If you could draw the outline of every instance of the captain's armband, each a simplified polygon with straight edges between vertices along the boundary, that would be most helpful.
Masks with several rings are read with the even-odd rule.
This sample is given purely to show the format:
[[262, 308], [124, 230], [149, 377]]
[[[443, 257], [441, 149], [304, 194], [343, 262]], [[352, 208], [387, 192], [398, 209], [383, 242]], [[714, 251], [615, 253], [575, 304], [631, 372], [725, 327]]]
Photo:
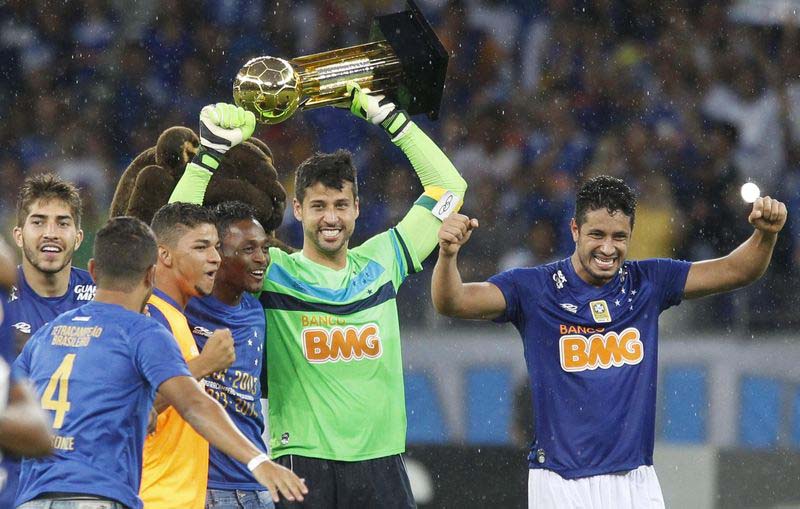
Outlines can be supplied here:
[[459, 210], [463, 203], [461, 198], [451, 191], [442, 188], [434, 187], [428, 187], [425, 191], [414, 204], [427, 209], [436, 217], [442, 221], [447, 218], [450, 214]]

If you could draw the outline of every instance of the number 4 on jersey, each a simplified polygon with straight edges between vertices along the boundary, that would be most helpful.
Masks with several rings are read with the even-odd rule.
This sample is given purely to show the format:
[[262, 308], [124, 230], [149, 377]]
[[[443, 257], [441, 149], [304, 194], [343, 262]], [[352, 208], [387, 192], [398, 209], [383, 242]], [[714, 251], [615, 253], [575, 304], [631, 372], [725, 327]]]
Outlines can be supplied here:
[[[70, 409], [70, 403], [68, 399], [68, 385], [76, 354], [67, 354], [52, 375], [45, 389], [41, 398], [41, 405], [43, 409], [56, 411], [53, 423], [53, 428], [57, 429], [61, 428], [66, 414]], [[58, 394], [57, 399], [54, 399], [57, 388], [55, 388], [58, 383]]]

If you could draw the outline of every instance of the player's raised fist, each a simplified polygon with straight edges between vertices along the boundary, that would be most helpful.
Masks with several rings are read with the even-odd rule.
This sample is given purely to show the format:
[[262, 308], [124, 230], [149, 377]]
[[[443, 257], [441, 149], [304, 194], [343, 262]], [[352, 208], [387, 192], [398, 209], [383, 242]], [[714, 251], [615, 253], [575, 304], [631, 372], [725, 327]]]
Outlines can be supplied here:
[[303, 495], [307, 494], [308, 490], [303, 480], [302, 480], [290, 470], [271, 461], [265, 461], [253, 470], [253, 475], [259, 483], [268, 488], [274, 502], [280, 502], [279, 494], [289, 501], [303, 501]]
[[757, 229], [767, 233], [778, 233], [783, 227], [787, 219], [787, 209], [785, 204], [768, 196], [757, 198], [753, 204], [752, 210], [749, 216], [748, 221]]
[[236, 358], [233, 336], [228, 328], [215, 330], [208, 339], [200, 355], [209, 371], [214, 372], [223, 370], [231, 366]]
[[204, 106], [200, 114], [200, 143], [206, 149], [223, 154], [232, 147], [250, 138], [254, 131], [256, 121], [253, 113], [231, 104], [223, 103]]
[[479, 226], [478, 220], [459, 213], [453, 213], [445, 219], [440, 227], [438, 236], [440, 249], [440, 255], [451, 256], [455, 255], [458, 251], [469, 239], [473, 230]]

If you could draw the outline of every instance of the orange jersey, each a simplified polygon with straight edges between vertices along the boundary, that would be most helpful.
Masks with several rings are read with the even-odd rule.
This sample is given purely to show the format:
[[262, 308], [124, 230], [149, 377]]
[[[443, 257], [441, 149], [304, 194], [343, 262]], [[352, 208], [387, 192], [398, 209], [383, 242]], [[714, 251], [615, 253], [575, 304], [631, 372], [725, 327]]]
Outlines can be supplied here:
[[[159, 415], [155, 432], [147, 437], [144, 445], [142, 478], [140, 494], [145, 509], [203, 509], [205, 505], [208, 472], [209, 450], [208, 442], [185, 422], [172, 406]], [[166, 295], [156, 290], [148, 302], [151, 313], [157, 320], [168, 325], [174, 336], [184, 357], [187, 362], [198, 356], [199, 352], [184, 315]]]

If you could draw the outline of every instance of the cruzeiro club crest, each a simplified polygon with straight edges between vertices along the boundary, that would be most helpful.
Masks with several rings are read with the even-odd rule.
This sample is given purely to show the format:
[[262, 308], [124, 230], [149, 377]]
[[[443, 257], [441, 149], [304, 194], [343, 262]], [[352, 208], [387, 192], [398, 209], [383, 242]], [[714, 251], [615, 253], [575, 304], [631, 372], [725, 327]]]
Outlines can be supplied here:
[[599, 300], [590, 302], [590, 308], [595, 322], [600, 323], [606, 323], [611, 322], [611, 317], [610, 313], [609, 308], [605, 300]]
[[553, 274], [552, 278], [555, 283], [556, 288], [558, 289], [562, 289], [567, 280], [566, 279], [561, 270], [558, 270], [557, 272]]

